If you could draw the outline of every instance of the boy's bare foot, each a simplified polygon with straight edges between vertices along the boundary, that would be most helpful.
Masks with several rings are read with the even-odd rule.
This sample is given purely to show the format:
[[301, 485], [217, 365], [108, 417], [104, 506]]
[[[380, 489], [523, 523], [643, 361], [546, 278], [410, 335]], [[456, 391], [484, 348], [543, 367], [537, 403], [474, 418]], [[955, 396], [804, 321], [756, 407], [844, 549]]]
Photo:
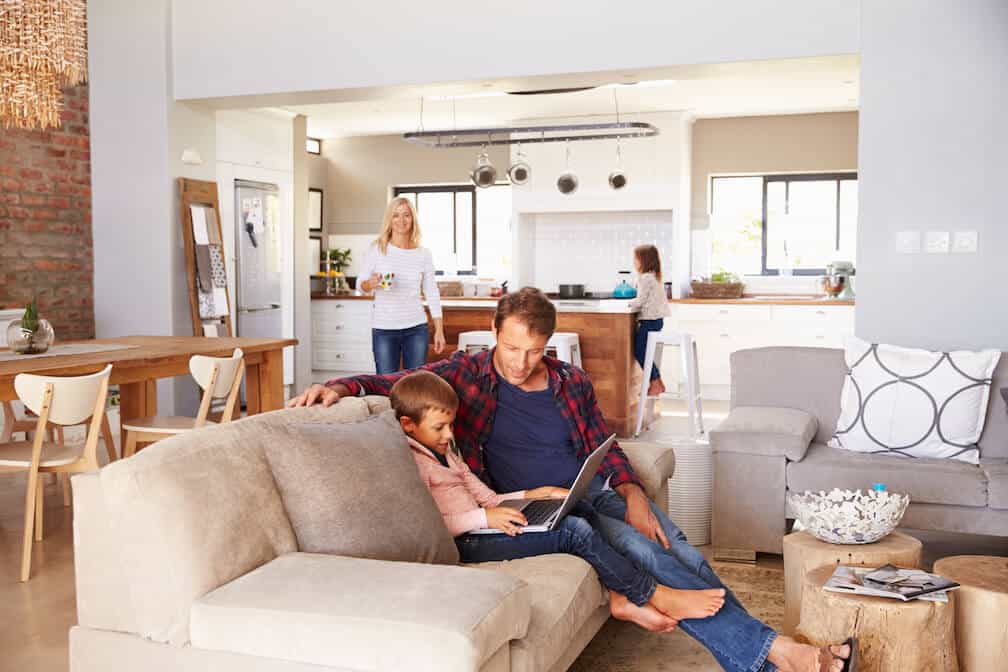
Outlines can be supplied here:
[[685, 590], [673, 589], [660, 584], [652, 597], [651, 603], [663, 613], [677, 620], [693, 618], [706, 618], [714, 615], [724, 605], [725, 589]]
[[648, 390], [648, 396], [656, 396], [665, 392], [666, 388], [661, 379], [659, 378], [650, 382]]
[[774, 640], [767, 658], [783, 672], [841, 672], [845, 661], [851, 654], [850, 646], [845, 644], [819, 648], [809, 644], [800, 643], [786, 636], [779, 636]]
[[677, 627], [678, 621], [662, 613], [649, 604], [640, 607], [632, 603], [624, 595], [609, 591], [610, 597], [610, 607], [611, 613], [616, 619], [632, 622], [645, 629], [654, 632], [670, 632]]

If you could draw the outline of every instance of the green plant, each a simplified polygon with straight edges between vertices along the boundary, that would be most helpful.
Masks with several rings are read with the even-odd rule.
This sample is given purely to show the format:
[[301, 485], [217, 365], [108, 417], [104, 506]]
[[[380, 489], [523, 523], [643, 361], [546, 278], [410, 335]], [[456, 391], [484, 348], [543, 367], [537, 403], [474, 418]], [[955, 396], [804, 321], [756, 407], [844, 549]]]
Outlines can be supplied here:
[[340, 272], [351, 263], [352, 257], [352, 251], [348, 248], [344, 249], [336, 248], [328, 251], [329, 259], [336, 270]]
[[710, 279], [711, 282], [720, 283], [735, 283], [739, 282], [739, 277], [735, 274], [722, 269], [717, 272], [711, 274]]
[[39, 329], [39, 320], [37, 310], [37, 299], [33, 297], [32, 301], [27, 305], [21, 320], [21, 326], [24, 331], [34, 333]]

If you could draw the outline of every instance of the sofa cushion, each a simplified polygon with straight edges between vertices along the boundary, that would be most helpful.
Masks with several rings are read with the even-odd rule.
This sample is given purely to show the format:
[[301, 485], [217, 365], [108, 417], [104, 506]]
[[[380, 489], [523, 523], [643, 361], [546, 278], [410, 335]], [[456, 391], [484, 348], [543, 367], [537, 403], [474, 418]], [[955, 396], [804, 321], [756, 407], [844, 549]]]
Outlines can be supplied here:
[[530, 590], [523, 582], [508, 575], [459, 567], [357, 559], [337, 556], [296, 553], [282, 556], [199, 599], [192, 606], [192, 643], [194, 647], [361, 671], [407, 669], [415, 671], [476, 670], [502, 646], [526, 633], [530, 616]]
[[181, 645], [188, 642], [191, 601], [281, 554], [296, 550], [296, 540], [264, 453], [264, 444], [292, 445], [289, 423], [309, 421], [337, 423], [367, 417], [368, 407], [362, 399], [345, 405], [292, 409], [260, 414], [230, 423], [205, 427], [157, 442], [128, 459], [115, 462], [101, 470], [100, 477], [111, 529], [116, 536], [138, 633], [151, 640]]
[[987, 484], [983, 473], [979, 467], [957, 460], [900, 457], [886, 454], [865, 454], [834, 448], [821, 444], [813, 444], [802, 461], [788, 463], [786, 472], [787, 488], [792, 491], [843, 489], [870, 489], [874, 483], [883, 482], [889, 492], [909, 494], [911, 503], [927, 503], [982, 507], [987, 506]]
[[791, 460], [801, 460], [816, 434], [818, 426], [817, 418], [808, 412], [792, 408], [739, 406], [732, 409], [730, 413], [710, 434], [712, 449], [716, 452], [732, 452], [768, 456], [785, 456]]
[[1008, 459], [982, 459], [980, 465], [987, 479], [988, 495], [988, 506], [993, 509], [1008, 510]]
[[509, 561], [481, 563], [468, 566], [501, 572], [517, 578], [529, 585], [531, 594], [531, 618], [527, 636], [511, 643], [511, 672], [549, 670], [565, 651], [580, 629], [600, 608], [608, 606], [608, 594], [602, 586], [595, 571], [584, 560], [569, 554], [552, 554]]
[[652, 499], [656, 498], [668, 479], [673, 475], [675, 466], [675, 450], [673, 444], [665, 442], [631, 440], [620, 440], [619, 445], [629, 461], [634, 472], [641, 482], [648, 497]]
[[300, 439], [297, 444], [268, 445], [265, 451], [302, 552], [329, 553], [361, 558], [454, 564], [458, 562], [458, 551], [427, 488], [420, 477], [403, 432], [390, 411], [357, 423], [338, 424], [305, 424], [293, 427]]

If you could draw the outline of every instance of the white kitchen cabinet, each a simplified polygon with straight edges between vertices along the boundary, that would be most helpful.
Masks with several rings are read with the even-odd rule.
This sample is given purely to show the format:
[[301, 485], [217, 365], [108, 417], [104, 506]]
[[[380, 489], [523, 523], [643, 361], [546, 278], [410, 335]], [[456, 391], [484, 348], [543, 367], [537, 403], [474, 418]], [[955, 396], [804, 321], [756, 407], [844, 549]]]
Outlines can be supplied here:
[[376, 372], [371, 339], [371, 321], [372, 305], [370, 301], [360, 300], [316, 299], [311, 301], [312, 319], [312, 371], [326, 373], [325, 378]]
[[[748, 305], [710, 302], [702, 304], [680, 303], [672, 304], [672, 315], [665, 321], [669, 330], [691, 333], [697, 344], [699, 372], [701, 388], [705, 398], [726, 399], [730, 398], [730, 357], [733, 352], [743, 349], [771, 346], [843, 347], [844, 338], [854, 334], [854, 307], [849, 305], [788, 305], [768, 304]], [[674, 389], [680, 382], [677, 357], [666, 357], [662, 372], [669, 389]]]

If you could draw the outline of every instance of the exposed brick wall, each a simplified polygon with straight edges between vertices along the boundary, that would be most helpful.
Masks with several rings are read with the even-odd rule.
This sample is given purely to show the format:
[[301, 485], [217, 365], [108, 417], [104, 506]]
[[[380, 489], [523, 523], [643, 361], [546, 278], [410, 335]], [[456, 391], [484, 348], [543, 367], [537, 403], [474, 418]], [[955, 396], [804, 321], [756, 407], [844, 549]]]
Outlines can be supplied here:
[[0, 128], [0, 307], [21, 307], [37, 295], [40, 316], [52, 322], [58, 340], [94, 337], [93, 282], [93, 245], [92, 240], [88, 100], [87, 85], [65, 90], [65, 103], [60, 130], [30, 131]]

